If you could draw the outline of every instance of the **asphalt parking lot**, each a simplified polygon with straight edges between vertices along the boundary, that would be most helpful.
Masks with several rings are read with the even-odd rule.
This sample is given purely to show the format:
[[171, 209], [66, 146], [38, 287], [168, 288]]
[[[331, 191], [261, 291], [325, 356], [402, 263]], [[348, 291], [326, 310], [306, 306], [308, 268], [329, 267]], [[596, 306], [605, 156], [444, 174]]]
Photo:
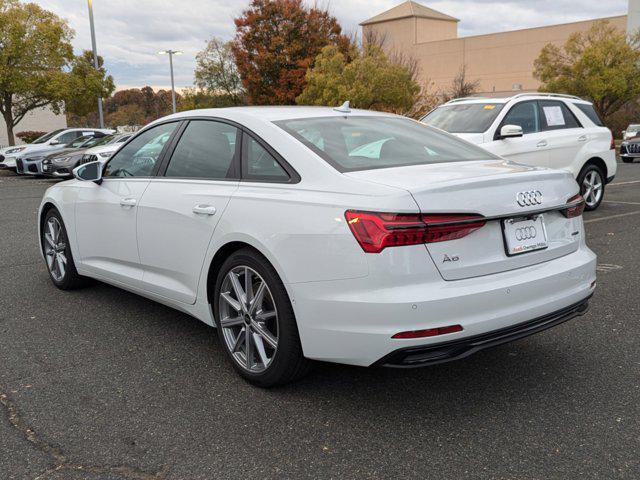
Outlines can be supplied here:
[[419, 370], [367, 369], [324, 364], [302, 381], [289, 387], [265, 391], [247, 385], [228, 366], [211, 328], [179, 312], [103, 284], [70, 293], [53, 288], [37, 249], [35, 213], [49, 180], [0, 175], [0, 479], [184, 479], [279, 478], [560, 479], [640, 479], [640, 286], [640, 164], [620, 164], [617, 180], [608, 189], [602, 209], [586, 215], [589, 244], [599, 255], [599, 286], [589, 314], [534, 337], [490, 350], [458, 362]]

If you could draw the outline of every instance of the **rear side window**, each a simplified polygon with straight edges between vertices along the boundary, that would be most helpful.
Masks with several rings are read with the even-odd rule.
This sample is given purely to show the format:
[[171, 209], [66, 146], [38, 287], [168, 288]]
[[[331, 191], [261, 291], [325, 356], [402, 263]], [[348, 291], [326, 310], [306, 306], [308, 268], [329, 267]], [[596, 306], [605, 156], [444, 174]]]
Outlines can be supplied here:
[[602, 127], [604, 126], [604, 124], [597, 113], [593, 105], [589, 104], [574, 104], [577, 108], [583, 112], [595, 125]]
[[542, 125], [544, 130], [554, 130], [565, 129], [580, 128], [581, 126], [573, 114], [563, 102], [555, 101], [548, 101], [544, 100], [539, 102], [542, 120]]
[[77, 138], [82, 136], [82, 132], [78, 131], [71, 131], [61, 135], [57, 138], [56, 139], [59, 143], [66, 144], [72, 141]]
[[195, 120], [190, 122], [181, 137], [172, 155], [165, 174], [166, 177], [194, 178], [221, 179], [231, 178], [235, 175], [233, 162], [235, 154], [238, 130], [235, 126], [219, 122], [204, 120]]
[[522, 129], [524, 134], [536, 133], [540, 131], [540, 116], [536, 101], [520, 102], [512, 107], [505, 117], [502, 122], [502, 126], [507, 125], [513, 125], [520, 126]]
[[485, 150], [463, 141], [454, 136], [409, 119], [397, 117], [375, 116], [331, 116], [327, 117], [284, 120], [275, 123], [313, 151], [339, 171], [343, 172], [403, 166], [491, 159], [496, 157]]
[[288, 174], [274, 157], [256, 140], [246, 133], [243, 137], [243, 178], [250, 180], [261, 180], [287, 182], [290, 178]]

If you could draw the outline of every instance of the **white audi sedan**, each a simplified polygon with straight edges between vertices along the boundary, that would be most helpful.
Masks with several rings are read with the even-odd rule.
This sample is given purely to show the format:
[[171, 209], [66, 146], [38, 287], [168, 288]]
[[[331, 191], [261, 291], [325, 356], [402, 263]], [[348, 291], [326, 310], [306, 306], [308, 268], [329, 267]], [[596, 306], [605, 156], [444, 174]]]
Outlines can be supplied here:
[[346, 105], [338, 109], [315, 107], [250, 107], [184, 112], [158, 120], [134, 136], [104, 165], [96, 161], [77, 167], [73, 179], [48, 188], [39, 210], [40, 244], [53, 283], [61, 289], [78, 288], [92, 278], [129, 290], [189, 314], [217, 328], [220, 344], [240, 375], [259, 386], [279, 385], [303, 376], [313, 359], [365, 366], [417, 367], [463, 358], [479, 350], [540, 332], [584, 313], [596, 284], [596, 256], [586, 245], [582, 217], [584, 202], [570, 173], [515, 164], [441, 131], [400, 116], [350, 109]]

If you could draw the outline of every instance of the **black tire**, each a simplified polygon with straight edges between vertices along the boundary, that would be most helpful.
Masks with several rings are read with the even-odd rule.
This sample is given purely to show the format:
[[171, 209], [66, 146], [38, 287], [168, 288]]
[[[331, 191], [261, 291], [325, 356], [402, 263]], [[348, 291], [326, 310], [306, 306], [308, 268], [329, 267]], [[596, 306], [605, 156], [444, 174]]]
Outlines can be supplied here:
[[[600, 205], [604, 199], [606, 182], [605, 174], [600, 167], [595, 164], [587, 164], [580, 173], [577, 180], [580, 188], [580, 192], [585, 198], [586, 203], [585, 210], [590, 211], [596, 210]], [[587, 188], [585, 185], [585, 179], [590, 175], [595, 175], [599, 178], [599, 182], [602, 188], [601, 193], [598, 199], [590, 202], [586, 196], [587, 192]]]
[[[312, 362], [304, 357], [298, 331], [296, 319], [286, 290], [279, 276], [267, 259], [253, 249], [246, 248], [234, 252], [223, 264], [218, 273], [215, 286], [214, 307], [218, 336], [220, 343], [233, 367], [244, 379], [254, 385], [265, 388], [286, 384], [299, 379], [308, 373]], [[270, 362], [264, 371], [258, 372], [252, 372], [240, 365], [240, 361], [234, 356], [225, 339], [220, 320], [220, 300], [222, 285], [228, 273], [239, 267], [248, 267], [260, 276], [267, 286], [277, 312], [277, 347]], [[244, 324], [241, 328], [252, 328]]]
[[634, 162], [634, 158], [632, 157], [621, 157], [623, 162], [626, 163], [632, 163]]
[[[65, 225], [59, 212], [54, 207], [45, 214], [42, 224], [41, 233], [41, 247], [45, 256], [45, 263], [50, 277], [55, 286], [62, 290], [71, 290], [84, 287], [92, 282], [89, 278], [79, 275], [76, 269], [69, 243]], [[61, 251], [66, 259], [66, 268], [63, 276], [57, 278], [49, 264], [46, 245], [47, 243], [45, 236], [48, 232], [48, 224], [51, 218], [56, 219], [61, 227], [60, 233], [61, 237], [58, 243], [64, 243], [64, 249]]]

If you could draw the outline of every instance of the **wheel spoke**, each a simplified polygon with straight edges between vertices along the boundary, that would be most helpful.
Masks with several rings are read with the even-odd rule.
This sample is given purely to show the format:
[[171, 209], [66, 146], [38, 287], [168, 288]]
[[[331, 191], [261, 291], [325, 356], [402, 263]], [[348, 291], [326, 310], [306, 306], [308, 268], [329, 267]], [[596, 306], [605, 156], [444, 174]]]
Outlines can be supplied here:
[[245, 328], [243, 327], [236, 338], [232, 349], [232, 353], [235, 353], [239, 351], [240, 347], [244, 341], [246, 337], [245, 334]]
[[261, 361], [265, 367], [271, 362], [267, 356], [265, 349], [263, 341], [261, 336], [253, 332], [253, 340], [257, 351]]
[[244, 319], [241, 315], [236, 317], [228, 317], [221, 319], [220, 323], [222, 327], [227, 328], [232, 327], [237, 325], [241, 325], [244, 323]]
[[250, 269], [247, 267], [244, 268], [244, 272], [245, 288], [244, 286], [246, 302], [248, 303], [252, 300], [253, 296], [253, 292], [252, 275]]
[[225, 300], [232, 308], [238, 312], [242, 310], [241, 304], [239, 302], [232, 298], [229, 292], [225, 292], [221, 294], [221, 298]]
[[65, 265], [66, 259], [60, 254], [59, 253], [56, 257], [57, 265], [60, 276], [60, 277], [64, 277], [65, 273]]
[[260, 312], [255, 315], [255, 318], [260, 321], [265, 321], [269, 319], [273, 318], [277, 315], [275, 311], [270, 311], [272, 312]]
[[251, 370], [253, 363], [252, 356], [253, 358], [253, 354], [252, 343], [253, 345], [251, 330], [250, 328], [245, 328], [245, 347], [246, 367]]
[[256, 311], [257, 307], [261, 305], [263, 300], [266, 287], [266, 283], [263, 281], [261, 281], [260, 285], [259, 285], [254, 297], [251, 300], [249, 304], [249, 313], [252, 314]]
[[49, 231], [49, 235], [51, 236], [53, 242], [55, 243], [56, 241], [56, 231], [53, 220], [51, 218], [47, 224], [47, 227]]
[[254, 330], [264, 339], [271, 348], [276, 349], [277, 347], [277, 340], [267, 329], [257, 322], [252, 321], [251, 325]]
[[235, 293], [236, 297], [243, 307], [246, 303], [246, 295], [241, 285], [237, 275], [233, 272], [229, 272], [229, 278]]
[[54, 265], [55, 257], [55, 252], [52, 250], [46, 253], [46, 259], [49, 269], [52, 270]]
[[53, 248], [57, 247], [56, 246], [50, 233], [45, 233], [44, 236], [45, 240], [49, 247]]

